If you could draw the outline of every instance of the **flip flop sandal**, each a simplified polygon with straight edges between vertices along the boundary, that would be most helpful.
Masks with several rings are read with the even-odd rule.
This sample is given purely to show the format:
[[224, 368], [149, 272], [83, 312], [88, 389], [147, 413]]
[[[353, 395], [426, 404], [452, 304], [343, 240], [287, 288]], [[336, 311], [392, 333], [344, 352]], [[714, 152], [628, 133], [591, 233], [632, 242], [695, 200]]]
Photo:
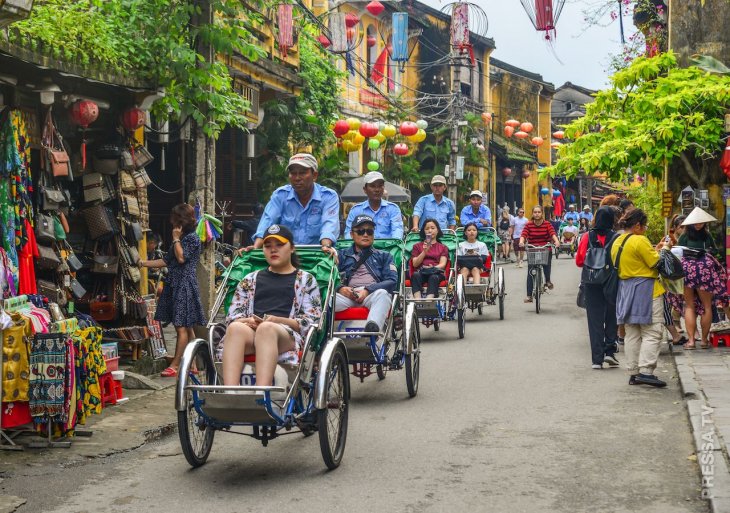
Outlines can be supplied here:
[[678, 341], [674, 342], [671, 343], [674, 345], [683, 345], [690, 341], [684, 336], [682, 336]]
[[701, 349], [706, 349], [710, 348], [711, 345], [708, 343], [706, 344], [700, 344], [699, 347]]
[[178, 373], [175, 369], [171, 367], [167, 367], [167, 368], [163, 370], [160, 374], [161, 377], [177, 377]]
[[693, 344], [692, 345], [684, 344], [683, 347], [684, 350], [694, 350], [698, 348]]

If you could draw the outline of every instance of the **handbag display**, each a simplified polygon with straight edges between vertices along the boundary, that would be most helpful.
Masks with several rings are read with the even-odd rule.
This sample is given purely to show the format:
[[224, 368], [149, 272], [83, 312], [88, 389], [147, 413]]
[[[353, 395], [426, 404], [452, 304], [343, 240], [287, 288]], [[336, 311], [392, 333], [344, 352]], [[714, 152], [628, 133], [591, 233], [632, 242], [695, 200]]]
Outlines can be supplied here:
[[45, 187], [41, 187], [41, 210], [48, 211], [57, 211], [67, 205], [67, 199], [65, 195], [61, 190]]
[[122, 194], [121, 198], [122, 208], [125, 214], [135, 217], [140, 217], [140, 207], [137, 197], [126, 194]]
[[96, 240], [110, 238], [119, 233], [119, 229], [116, 220], [110, 210], [102, 205], [97, 205], [82, 211], [82, 213], [87, 225], [91, 239]]
[[71, 173], [70, 158], [64, 146], [62, 137], [54, 125], [52, 117], [52, 110], [49, 106], [46, 116], [45, 123], [41, 139], [41, 145], [43, 149], [42, 155], [45, 160], [45, 168], [53, 177], [69, 177]]
[[135, 162], [130, 150], [124, 149], [121, 154], [121, 166], [123, 170], [131, 170], [135, 169]]
[[141, 273], [138, 267], [132, 266], [125, 263], [123, 265], [123, 270], [126, 278], [134, 283], [138, 283], [141, 279]]
[[58, 216], [53, 216], [54, 230], [56, 240], [59, 241], [66, 240], [66, 232], [64, 229], [63, 225], [60, 220]]
[[144, 168], [154, 160], [154, 158], [146, 147], [141, 145], [137, 145], [139, 146], [135, 146], [133, 154], [134, 162], [136, 169]]
[[132, 175], [135, 182], [137, 188], [141, 189], [146, 187], [152, 184], [152, 182], [148, 174], [144, 168], [140, 168], [132, 172]]
[[103, 203], [107, 202], [115, 197], [113, 185], [109, 176], [98, 173], [90, 173], [82, 177], [83, 185], [84, 201], [88, 203], [100, 202]]
[[76, 278], [72, 278], [70, 282], [70, 286], [69, 287], [75, 299], [80, 300], [85, 296], [87, 292], [86, 290]]
[[39, 294], [49, 299], [49, 303], [56, 303], [64, 307], [67, 303], [67, 299], [65, 291], [56, 284], [50, 281], [39, 279], [37, 282], [37, 288]]
[[40, 213], [38, 213], [36, 217], [36, 222], [34, 232], [35, 232], [36, 240], [40, 243], [52, 243], [56, 241], [56, 236], [55, 231], [54, 220], [52, 216]]
[[128, 193], [132, 193], [136, 192], [137, 187], [134, 179], [132, 175], [129, 171], [124, 170], [119, 173], [119, 181], [120, 187], [122, 191]]
[[70, 159], [68, 153], [64, 150], [55, 150], [49, 149], [48, 151], [52, 173], [54, 177], [68, 177], [70, 174]]
[[41, 245], [38, 245], [38, 249], [39, 255], [36, 261], [36, 264], [39, 269], [46, 270], [57, 270], [61, 264], [61, 260], [53, 248]]
[[111, 250], [112, 244], [108, 244], [104, 253], [100, 253], [99, 245], [97, 242], [94, 247], [93, 256], [92, 272], [98, 274], [109, 274], [114, 275], [118, 274], [120, 258], [118, 255], [112, 255]]
[[111, 301], [90, 301], [90, 313], [94, 320], [99, 321], [114, 321], [117, 317], [117, 308], [115, 303]]
[[93, 161], [93, 168], [95, 172], [100, 173], [106, 175], [113, 175], [117, 174], [120, 168], [120, 159], [108, 159], [95, 157]]

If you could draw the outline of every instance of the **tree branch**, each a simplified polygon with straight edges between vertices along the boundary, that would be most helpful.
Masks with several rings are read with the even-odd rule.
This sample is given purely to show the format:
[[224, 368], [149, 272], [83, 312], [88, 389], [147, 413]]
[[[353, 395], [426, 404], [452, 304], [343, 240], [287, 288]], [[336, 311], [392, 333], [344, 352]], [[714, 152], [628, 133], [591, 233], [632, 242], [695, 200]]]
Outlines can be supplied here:
[[694, 169], [690, 161], [685, 152], [681, 152], [679, 156], [682, 161], [686, 171], [688, 175], [695, 183], [698, 187], [700, 184], [700, 179]]

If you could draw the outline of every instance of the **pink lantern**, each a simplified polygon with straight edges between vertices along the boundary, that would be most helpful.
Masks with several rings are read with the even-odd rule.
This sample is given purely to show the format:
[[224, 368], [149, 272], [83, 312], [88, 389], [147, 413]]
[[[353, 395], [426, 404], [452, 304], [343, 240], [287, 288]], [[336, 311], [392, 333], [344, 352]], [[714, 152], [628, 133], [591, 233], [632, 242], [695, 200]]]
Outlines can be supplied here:
[[515, 130], [515, 128], [511, 126], [505, 126], [504, 129], [504, 135], [509, 138], [514, 134]]
[[528, 170], [524, 170], [522, 174], [523, 179], [526, 179], [530, 177], [531, 175], [530, 171]]
[[534, 128], [532, 123], [528, 122], [525, 122], [520, 125], [520, 130], [529, 134], [533, 129]]
[[502, 171], [503, 176], [506, 177], [510, 176], [512, 173], [512, 169], [508, 167], [504, 167]]
[[348, 13], [345, 17], [345, 24], [347, 28], [351, 28], [358, 24], [360, 20], [359, 17], [354, 14], [350, 13]]
[[515, 128], [515, 129], [520, 126], [520, 122], [519, 121], [514, 119], [511, 119], [507, 121], [506, 120], [505, 125], [508, 126]]
[[491, 122], [492, 118], [492, 114], [487, 112], [483, 112], [481, 115], [481, 118], [484, 124], [487, 124]]
[[562, 144], [558, 142], [553, 142], [555, 143], [551, 143], [551, 148], [556, 149], [562, 146]]
[[531, 144], [537, 147], [541, 146], [544, 142], [543, 138], [538, 136], [531, 138]]
[[514, 136], [515, 137], [519, 139], [525, 139], [530, 136], [529, 135], [529, 134], [523, 131], [519, 131], [515, 133]]
[[322, 34], [317, 37], [317, 41], [325, 48], [327, 48], [331, 43], [329, 39], [323, 34]]
[[552, 134], [553, 138], [558, 139], [563, 139], [565, 136], [564, 131], [560, 130], [562, 131], [557, 131]]
[[396, 155], [403, 156], [407, 155], [409, 151], [407, 144], [403, 143], [399, 143], [394, 145], [393, 150]]
[[418, 127], [415, 122], [405, 121], [400, 126], [400, 131], [401, 135], [406, 136], [406, 137], [415, 135], [418, 131]]
[[359, 130], [360, 134], [367, 138], [375, 137], [379, 131], [378, 125], [368, 122], [364, 122], [360, 124]]
[[368, 48], [369, 47], [372, 47], [376, 45], [377, 41], [377, 37], [371, 35], [366, 37], [368, 38], [366, 39]]
[[345, 120], [338, 120], [333, 127], [333, 131], [336, 137], [340, 138], [347, 133], [350, 129], [349, 123]]
[[382, 3], [377, 0], [374, 0], [366, 5], [366, 9], [374, 16], [378, 16], [384, 11], [385, 7]]

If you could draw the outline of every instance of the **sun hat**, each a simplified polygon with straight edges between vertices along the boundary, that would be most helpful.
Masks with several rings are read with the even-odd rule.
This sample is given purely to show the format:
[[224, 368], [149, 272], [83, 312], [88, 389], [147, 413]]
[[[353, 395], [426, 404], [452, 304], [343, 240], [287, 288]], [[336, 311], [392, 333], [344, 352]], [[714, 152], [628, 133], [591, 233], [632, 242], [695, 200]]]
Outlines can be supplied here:
[[294, 245], [294, 237], [291, 231], [284, 225], [274, 224], [267, 229], [264, 233], [263, 242], [270, 238], [273, 238], [284, 244], [288, 242]]
[[583, 208], [583, 210], [590, 210], [590, 206], [588, 205], [584, 205]]
[[681, 225], [686, 226], [696, 224], [707, 223], [717, 221], [717, 219], [703, 210], [699, 207], [695, 207], [694, 209], [687, 217]]
[[446, 185], [446, 180], [444, 176], [442, 175], [434, 175], [430, 183], [433, 185], [434, 184], [441, 184]]
[[479, 196], [481, 199], [482, 195], [481, 191], [477, 190], [472, 190], [469, 196], [470, 198], [474, 196]]
[[384, 178], [383, 174], [377, 171], [372, 171], [374, 172], [369, 172], [365, 175], [364, 176], [364, 183], [367, 184], [371, 184], [375, 182], [376, 181], [381, 180], [385, 181]]
[[292, 156], [289, 160], [287, 167], [287, 172], [291, 166], [295, 165], [299, 165], [306, 168], [312, 169], [317, 172], [318, 168], [318, 164], [316, 158], [312, 154], [306, 153], [299, 153]]

